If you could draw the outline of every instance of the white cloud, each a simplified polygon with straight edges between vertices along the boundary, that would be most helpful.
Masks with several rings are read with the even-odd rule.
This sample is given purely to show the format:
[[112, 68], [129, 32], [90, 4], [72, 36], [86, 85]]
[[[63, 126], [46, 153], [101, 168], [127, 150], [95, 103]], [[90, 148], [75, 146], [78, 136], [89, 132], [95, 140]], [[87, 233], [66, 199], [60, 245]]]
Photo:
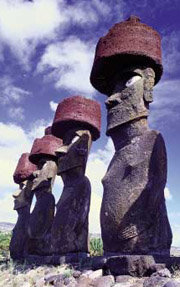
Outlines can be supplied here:
[[31, 92], [30, 92], [19, 87], [15, 85], [14, 85], [13, 81], [10, 77], [6, 76], [5, 76], [0, 79], [0, 105], [1, 105], [6, 108], [7, 116], [8, 114], [9, 118], [13, 119], [16, 121], [20, 121], [24, 119], [24, 107], [23, 109], [20, 105], [23, 103], [24, 99], [28, 96], [31, 96]]
[[92, 233], [101, 233], [100, 222], [100, 209], [101, 207], [102, 197], [96, 193], [92, 191], [91, 196], [91, 201], [89, 217], [89, 232]]
[[1, 197], [0, 204], [0, 222], [9, 222], [14, 223], [16, 222], [17, 214], [13, 209], [14, 204], [13, 202], [13, 198], [11, 194], [12, 193], [7, 193], [2, 199]]
[[5, 76], [0, 79], [0, 96], [1, 104], [5, 105], [15, 103], [21, 103], [24, 99], [26, 97], [31, 95], [32, 94], [28, 91], [14, 85], [13, 80], [9, 77]]
[[[67, 16], [69, 16], [73, 21], [82, 25], [83, 24], [92, 24], [98, 22], [100, 18], [100, 16], [107, 16], [109, 12], [110, 14], [111, 9], [110, 8], [105, 2], [98, 0], [91, 0], [90, 2], [82, 0], [83, 1], [76, 1], [75, 5], [67, 6]], [[72, 17], [73, 14], [73, 19]]]
[[173, 234], [173, 239], [172, 246], [179, 247], [180, 247], [180, 224], [177, 224], [175, 223], [171, 225], [172, 230]]
[[0, 154], [1, 154], [0, 161], [0, 179], [1, 177], [0, 186], [0, 190], [5, 189], [9, 187], [16, 187], [12, 177], [16, 167], [18, 160], [22, 153], [26, 152], [30, 152], [33, 142], [36, 137], [42, 137], [44, 134], [44, 129], [49, 125], [45, 125], [45, 121], [40, 120], [40, 121], [35, 122], [32, 126], [31, 130], [29, 132], [25, 132], [20, 126], [12, 124], [5, 124], [0, 122]]
[[56, 110], [58, 105], [59, 104], [53, 101], [51, 101], [49, 102], [50, 108], [54, 113]]
[[165, 187], [164, 191], [165, 199], [168, 200], [172, 200], [172, 193], [171, 195], [170, 191], [168, 187]]
[[40, 138], [40, 137], [44, 136], [45, 130], [45, 128], [51, 125], [51, 121], [50, 119], [44, 120], [45, 119], [40, 119], [38, 120], [33, 123], [32, 124], [30, 130], [27, 134], [28, 138], [32, 141], [36, 138]]
[[170, 74], [175, 73], [179, 71], [180, 57], [180, 52], [179, 48], [180, 40], [180, 33], [176, 31], [171, 32], [173, 33], [167, 35], [162, 38], [162, 44], [163, 58], [163, 62], [164, 70], [165, 74], [172, 75]]
[[58, 26], [65, 21], [65, 16], [60, 13], [58, 6], [58, 1], [52, 0], [38, 0], [33, 2], [23, 1], [11, 1], [1, 0], [0, 5], [0, 24], [1, 28], [0, 33], [1, 38], [4, 43], [9, 45], [12, 51], [24, 65], [28, 68], [27, 65], [30, 57], [35, 51], [36, 46], [38, 45], [41, 40], [46, 41], [55, 37], [55, 31]]
[[25, 118], [24, 113], [24, 109], [21, 107], [12, 107], [8, 109], [8, 114], [10, 118], [15, 120], [17, 121], [21, 121]]
[[[38, 0], [30, 2], [31, 1], [13, 0], [0, 0], [0, 34], [1, 42], [10, 47], [11, 51], [24, 66], [27, 71], [30, 67], [30, 61], [31, 57], [35, 52], [37, 47], [40, 43], [46, 44], [53, 40], [53, 41], [64, 34], [70, 26], [74, 24], [79, 25], [88, 25], [97, 23], [103, 16], [107, 16], [110, 10], [108, 5], [99, 0], [93, 0], [89, 2], [85, 1], [78, 1], [70, 5], [64, 0]], [[1, 58], [3, 58], [2, 52], [1, 54]]]
[[151, 110], [149, 119], [151, 123], [162, 122], [162, 124], [169, 122], [177, 121], [179, 118], [179, 111], [176, 109], [180, 107], [180, 99], [179, 94], [180, 80], [176, 79], [178, 80], [168, 80], [160, 82], [154, 89], [154, 101], [151, 105], [152, 110]]
[[89, 79], [91, 69], [93, 61], [94, 53], [94, 46], [90, 43], [82, 41], [76, 37], [70, 37], [63, 42], [59, 42], [48, 46], [37, 67], [37, 72], [40, 73], [46, 72], [45, 79], [54, 81], [56, 89], [62, 88], [70, 90], [73, 92], [86, 94], [89, 94], [90, 98], [95, 91], [91, 85]]

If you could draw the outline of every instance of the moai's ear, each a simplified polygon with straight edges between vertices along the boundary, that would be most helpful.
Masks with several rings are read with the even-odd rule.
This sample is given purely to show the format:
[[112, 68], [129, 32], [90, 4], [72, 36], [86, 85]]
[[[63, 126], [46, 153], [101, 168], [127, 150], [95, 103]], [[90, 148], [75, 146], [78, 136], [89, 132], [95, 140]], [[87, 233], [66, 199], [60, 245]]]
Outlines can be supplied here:
[[151, 68], [147, 68], [143, 70], [144, 78], [144, 92], [143, 97], [144, 95], [144, 100], [149, 103], [153, 102], [153, 93], [152, 93], [154, 85], [155, 79], [155, 73], [153, 69]]

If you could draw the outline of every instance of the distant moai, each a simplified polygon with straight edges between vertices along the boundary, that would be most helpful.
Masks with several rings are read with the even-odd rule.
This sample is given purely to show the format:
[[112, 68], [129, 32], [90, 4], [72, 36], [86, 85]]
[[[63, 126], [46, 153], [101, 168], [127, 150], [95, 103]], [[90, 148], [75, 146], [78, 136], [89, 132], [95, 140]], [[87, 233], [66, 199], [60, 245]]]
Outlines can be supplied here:
[[57, 108], [52, 126], [52, 134], [63, 139], [63, 144], [56, 152], [58, 159], [58, 170], [57, 174], [61, 176], [64, 184], [63, 191], [57, 205], [57, 209], [52, 228], [52, 243], [53, 253], [57, 255], [68, 254], [73, 254], [85, 255], [89, 252], [88, 239], [88, 219], [90, 203], [91, 189], [89, 180], [85, 175], [86, 164], [92, 141], [98, 139], [100, 135], [101, 115], [100, 106], [98, 102], [79, 96], [72, 96], [61, 101]]
[[51, 255], [51, 229], [54, 218], [55, 208], [55, 199], [52, 193], [52, 189], [57, 172], [57, 158], [55, 152], [62, 144], [62, 140], [50, 134], [50, 128], [45, 130], [45, 135], [41, 138], [35, 139], [30, 154], [29, 159], [32, 163], [36, 164], [38, 168], [33, 174], [33, 182], [32, 189], [36, 197], [36, 201], [35, 206], [30, 216], [28, 232], [29, 236], [28, 252], [32, 255]]
[[13, 230], [12, 236], [10, 244], [10, 254], [11, 258], [15, 260], [19, 260], [24, 259], [27, 254], [28, 229], [30, 215], [30, 211], [33, 195], [32, 187], [33, 183], [32, 179], [33, 179], [32, 173], [37, 170], [37, 166], [33, 164], [29, 161], [29, 153], [23, 153], [20, 158], [13, 176], [15, 183], [19, 184], [19, 190], [13, 194], [14, 200], [14, 209], [18, 212], [18, 217], [17, 222]]
[[163, 72], [161, 54], [161, 40], [159, 34], [153, 29], [145, 24], [141, 23], [139, 17], [132, 16], [127, 20], [114, 25], [105, 36], [100, 39], [97, 45], [94, 62], [91, 74], [91, 84], [100, 92], [107, 95], [107, 99], [105, 102], [107, 109], [107, 135], [112, 138], [115, 148], [115, 153], [111, 161], [106, 174], [102, 181], [104, 189], [103, 199], [101, 209], [101, 225], [104, 253], [109, 255], [114, 254], [161, 254], [166, 255], [170, 253], [170, 248], [172, 240], [172, 234], [167, 215], [165, 203], [164, 192], [167, 175], [167, 162], [165, 144], [162, 136], [158, 131], [152, 130], [148, 127], [147, 118], [149, 114], [149, 105], [153, 100], [152, 88], [160, 79]]

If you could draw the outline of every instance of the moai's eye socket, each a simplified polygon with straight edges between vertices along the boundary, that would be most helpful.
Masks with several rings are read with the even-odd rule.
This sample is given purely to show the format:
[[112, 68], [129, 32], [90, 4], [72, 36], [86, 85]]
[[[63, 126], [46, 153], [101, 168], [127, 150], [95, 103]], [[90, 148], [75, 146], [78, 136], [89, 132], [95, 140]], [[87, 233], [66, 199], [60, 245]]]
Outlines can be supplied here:
[[140, 75], [137, 75], [133, 76], [127, 81], [125, 85], [127, 86], [125, 87], [128, 87], [132, 85], [136, 82], [139, 81], [142, 77]]
[[78, 141], [80, 137], [76, 135], [73, 139], [72, 138], [71, 144], [73, 144], [77, 141]]

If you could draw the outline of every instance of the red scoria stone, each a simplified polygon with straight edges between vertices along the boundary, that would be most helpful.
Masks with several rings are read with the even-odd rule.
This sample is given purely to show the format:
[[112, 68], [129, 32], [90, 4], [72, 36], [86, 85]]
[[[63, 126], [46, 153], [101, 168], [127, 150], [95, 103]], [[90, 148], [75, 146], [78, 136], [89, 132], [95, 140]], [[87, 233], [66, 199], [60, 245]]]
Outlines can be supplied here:
[[48, 158], [56, 159], [56, 155], [55, 152], [62, 144], [62, 140], [52, 135], [46, 135], [41, 138], [39, 138], [35, 139], [29, 156], [29, 159], [32, 163], [37, 164], [38, 164], [39, 160], [45, 157], [45, 158], [49, 157]]
[[52, 134], [51, 131], [51, 126], [48, 126], [45, 130], [45, 135], [51, 135]]
[[73, 96], [63, 100], [63, 101], [59, 103], [55, 114], [53, 123], [52, 128], [52, 134], [62, 139], [64, 135], [68, 129], [77, 127], [82, 128], [87, 128], [91, 132], [93, 140], [97, 140], [100, 136], [101, 120], [101, 111], [100, 104], [96, 101], [79, 96]]
[[14, 182], [18, 184], [19, 184], [24, 181], [28, 179], [35, 170], [37, 170], [37, 166], [33, 164], [29, 161], [29, 153], [23, 153], [20, 158], [16, 167], [16, 169], [13, 175]]
[[156, 76], [155, 82], [157, 83], [161, 77], [163, 68], [162, 67], [161, 44], [161, 39], [159, 33], [152, 28], [143, 23], [140, 23], [140, 19], [135, 16], [131, 16], [128, 20], [115, 24], [109, 31], [106, 36], [102, 37], [99, 41], [97, 45], [96, 50], [95, 57], [90, 79], [93, 86], [102, 93], [108, 94], [108, 89], [109, 82], [114, 71], [118, 69], [121, 70], [121, 66], [126, 66], [134, 63], [138, 63], [143, 65], [152, 67], [154, 69]]

